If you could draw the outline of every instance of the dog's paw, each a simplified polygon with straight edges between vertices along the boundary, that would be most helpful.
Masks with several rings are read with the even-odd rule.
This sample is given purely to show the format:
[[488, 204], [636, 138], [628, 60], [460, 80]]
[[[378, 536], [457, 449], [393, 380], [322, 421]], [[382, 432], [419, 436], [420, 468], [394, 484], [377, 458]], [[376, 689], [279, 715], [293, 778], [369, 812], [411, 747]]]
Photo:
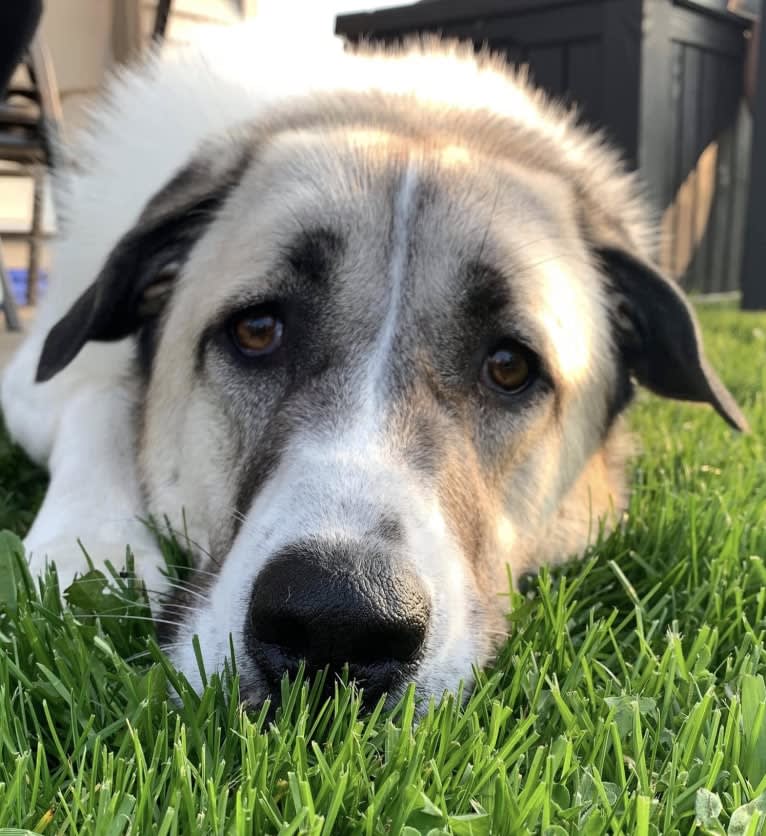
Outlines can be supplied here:
[[55, 564], [60, 589], [62, 593], [72, 584], [77, 577], [85, 575], [92, 567], [111, 577], [107, 564], [111, 564], [117, 572], [125, 570], [128, 547], [133, 557], [134, 573], [144, 582], [151, 601], [155, 599], [164, 592], [168, 582], [162, 570], [165, 564], [159, 548], [145, 545], [135, 547], [94, 540], [81, 541], [68, 537], [62, 537], [43, 543], [24, 541], [30, 571], [33, 575], [42, 576], [49, 564]]

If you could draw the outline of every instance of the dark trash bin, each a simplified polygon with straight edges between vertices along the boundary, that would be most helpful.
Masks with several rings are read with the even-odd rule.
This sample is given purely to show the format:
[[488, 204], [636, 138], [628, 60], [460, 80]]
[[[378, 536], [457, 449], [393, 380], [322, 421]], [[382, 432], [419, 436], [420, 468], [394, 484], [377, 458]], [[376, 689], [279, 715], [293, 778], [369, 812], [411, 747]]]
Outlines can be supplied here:
[[429, 0], [413, 5], [337, 17], [336, 32], [353, 42], [366, 37], [392, 43], [412, 33], [437, 33], [471, 41], [504, 53], [513, 64], [527, 64], [536, 83], [557, 97], [578, 105], [584, 120], [603, 129], [633, 167], [639, 167], [661, 219], [666, 243], [660, 255], [663, 266], [690, 290], [712, 292], [738, 289], [749, 162], [750, 118], [743, 104], [746, 34], [753, 25], [749, 15], [729, 12], [725, 0]]

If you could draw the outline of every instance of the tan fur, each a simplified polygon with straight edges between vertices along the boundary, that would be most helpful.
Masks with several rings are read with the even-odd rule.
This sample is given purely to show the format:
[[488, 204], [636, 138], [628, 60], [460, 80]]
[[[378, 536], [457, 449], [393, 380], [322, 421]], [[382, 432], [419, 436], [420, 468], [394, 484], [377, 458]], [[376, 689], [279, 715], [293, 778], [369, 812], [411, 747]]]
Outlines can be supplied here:
[[[498, 554], [487, 585], [490, 598], [505, 574], [504, 561], [510, 561], [516, 578], [524, 570], [580, 551], [623, 498], [619, 464], [607, 471], [599, 434], [605, 407], [596, 392], [609, 386], [613, 373], [613, 347], [603, 308], [601, 280], [590, 261], [578, 223], [585, 206], [562, 175], [521, 163], [525, 154], [508, 129], [495, 125], [469, 132], [452, 113], [416, 114], [394, 102], [386, 111], [362, 97], [341, 99], [335, 119], [328, 103], [301, 105], [288, 119], [283, 113], [235, 139], [252, 147], [254, 161], [228, 206], [196, 248], [169, 309], [146, 402], [146, 427], [139, 456], [151, 506], [167, 513], [182, 507], [203, 544], [221, 547], [232, 530], [220, 509], [233, 507], [235, 481], [225, 477], [236, 454], [230, 434], [198, 383], [189, 346], [219, 310], [233, 298], [245, 298], [254, 284], [268, 283], [270, 261], [293, 233], [292, 219], [305, 226], [322, 220], [350, 231], [355, 273], [344, 303], [350, 324], [366, 316], [358, 304], [375, 305], [380, 272], [374, 247], [388, 206], [379, 196], [394, 182], [403, 160], [413, 160], [449, 201], [434, 206], [425, 227], [417, 233], [416, 273], [422, 270], [423, 306], [435, 305], [434, 283], [454, 272], [463, 251], [486, 234], [483, 257], [510, 265], [523, 323], [558, 366], [558, 414], [542, 412], [539, 423], [522, 428], [471, 470], [444, 462], [446, 512], [456, 520], [468, 506], [483, 551], [475, 561], [487, 561], [493, 550], [490, 506], [504, 497], [517, 542], [508, 554]], [[527, 549], [522, 531], [529, 526], [547, 531], [544, 544], [536, 538]], [[372, 127], [339, 129], [339, 124], [359, 125], [370, 121]], [[210, 447], [216, 451], [212, 461], [223, 469], [218, 476], [211, 466]], [[577, 368], [571, 365], [575, 352], [584, 351]], [[469, 481], [461, 500], [460, 479]], [[174, 471], [179, 491], [169, 487]], [[210, 283], [211, 274], [228, 280]]]
[[[91, 146], [93, 173], [84, 177], [72, 245], [90, 282], [102, 265], [94, 288], [58, 288], [43, 320], [55, 323], [40, 367], [55, 374], [57, 350], [75, 354], [90, 339], [119, 339], [130, 326], [153, 336], [136, 409], [138, 467], [144, 511], [170, 520], [200, 545], [202, 604], [196, 603], [177, 627], [175, 658], [192, 680], [196, 666], [187, 641], [196, 633], [213, 668], [228, 656], [230, 634], [238, 649], [246, 643], [250, 593], [264, 564], [291, 542], [360, 543], [385, 527], [398, 533], [397, 556], [413, 565], [431, 600], [431, 623], [417, 678], [423, 694], [436, 694], [470, 674], [470, 664], [488, 659], [504, 626], [506, 580], [582, 552], [601, 530], [617, 523], [626, 504], [625, 463], [630, 444], [618, 414], [625, 405], [628, 367], [641, 336], [632, 332], [602, 253], [619, 253], [640, 297], [642, 276], [689, 321], [682, 359], [694, 356], [680, 383], [655, 374], [662, 393], [711, 402], [736, 427], [745, 420], [699, 354], [693, 320], [670, 285], [652, 272], [655, 229], [635, 178], [602, 139], [492, 56], [473, 57], [472, 48], [428, 41], [386, 53], [372, 47], [338, 61], [337, 76], [306, 95], [253, 93], [247, 73], [226, 76], [228, 58], [167, 66], [157, 61], [113, 84], [111, 109], [101, 115], [105, 163]], [[247, 365], [232, 346], [226, 318], [264, 303], [278, 305], [286, 329], [282, 361]], [[483, 379], [484, 359], [501, 340], [525, 344], [540, 361], [540, 374], [526, 394], [502, 396]], [[126, 350], [99, 366], [91, 345], [61, 375], [77, 384], [97, 378], [111, 404], [125, 393], [124, 377], [140, 377]], [[133, 119], [158, 119], [170, 108], [180, 158], [137, 154], [146, 124], [128, 119], [133, 100], [142, 104]], [[95, 247], [86, 240], [99, 221], [92, 194], [107, 194], [115, 183], [129, 193], [124, 205], [116, 199]], [[265, 693], [256, 663], [240, 659], [246, 697], [256, 700]], [[308, 237], [332, 252], [310, 253], [307, 267], [289, 256]], [[134, 191], [124, 160], [140, 167], [152, 188]], [[47, 436], [29, 443], [39, 454], [54, 443]], [[132, 303], [137, 305], [137, 322], [125, 324]], [[23, 427], [24, 419], [9, 413], [10, 426]]]

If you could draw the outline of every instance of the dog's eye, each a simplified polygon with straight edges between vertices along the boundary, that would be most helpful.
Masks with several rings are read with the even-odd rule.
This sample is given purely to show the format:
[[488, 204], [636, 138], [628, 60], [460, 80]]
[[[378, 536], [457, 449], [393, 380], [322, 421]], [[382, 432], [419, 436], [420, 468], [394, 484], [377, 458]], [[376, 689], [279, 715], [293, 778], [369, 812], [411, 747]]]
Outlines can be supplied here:
[[282, 343], [284, 326], [282, 321], [272, 313], [254, 310], [250, 310], [238, 315], [233, 318], [229, 326], [229, 331], [232, 340], [238, 350], [247, 357], [258, 357], [273, 353]]
[[535, 367], [535, 357], [528, 349], [517, 343], [506, 343], [493, 350], [486, 359], [482, 371], [482, 379], [485, 384], [506, 394], [517, 394], [524, 390], [534, 379]]

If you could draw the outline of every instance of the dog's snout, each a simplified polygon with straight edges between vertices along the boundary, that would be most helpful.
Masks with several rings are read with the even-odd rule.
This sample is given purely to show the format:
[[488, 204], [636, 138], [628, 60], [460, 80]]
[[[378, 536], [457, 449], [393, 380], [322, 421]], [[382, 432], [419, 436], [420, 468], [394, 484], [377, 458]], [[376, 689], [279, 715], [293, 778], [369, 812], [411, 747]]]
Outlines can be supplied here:
[[298, 545], [285, 550], [267, 564], [256, 580], [251, 600], [248, 635], [251, 655], [273, 687], [285, 671], [294, 672], [301, 660], [305, 660], [307, 671], [314, 672], [328, 666], [331, 672], [338, 672], [347, 664], [350, 675], [364, 691], [366, 702], [375, 702], [383, 692], [389, 692], [415, 671], [426, 637], [430, 614], [429, 598], [417, 575], [403, 563], [391, 556], [359, 545]]

